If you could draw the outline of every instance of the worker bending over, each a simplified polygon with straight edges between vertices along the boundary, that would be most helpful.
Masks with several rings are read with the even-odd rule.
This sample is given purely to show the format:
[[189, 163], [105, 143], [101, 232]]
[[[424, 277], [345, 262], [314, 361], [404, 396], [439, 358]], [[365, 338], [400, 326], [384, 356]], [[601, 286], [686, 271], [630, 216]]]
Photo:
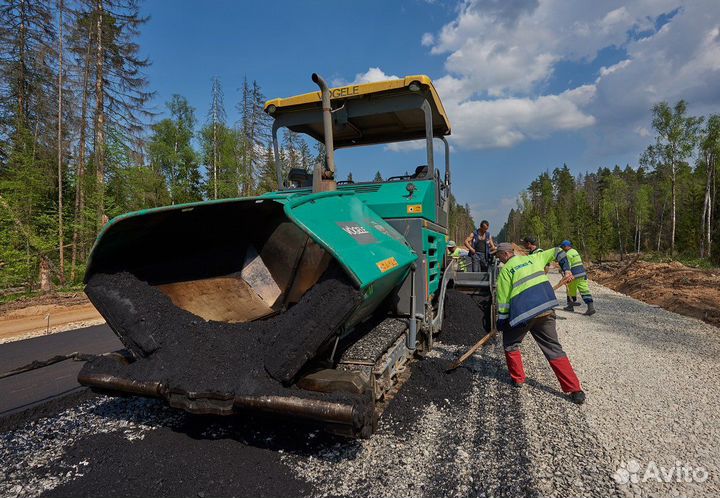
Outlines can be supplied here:
[[574, 306], [579, 305], [577, 301], [577, 292], [579, 291], [581, 296], [587, 307], [585, 315], [590, 316], [596, 313], [592, 296], [589, 290], [587, 275], [579, 252], [573, 248], [570, 241], [565, 240], [559, 245], [566, 253], [574, 279], [567, 284], [567, 306], [562, 310], [574, 312]]
[[503, 344], [508, 370], [514, 385], [519, 387], [523, 385], [526, 379], [520, 349], [520, 345], [528, 331], [530, 332], [547, 359], [559, 382], [563, 392], [569, 393], [572, 401], [581, 405], [585, 400], [585, 395], [571, 364], [558, 339], [554, 307], [559, 306], [554, 291], [543, 268], [552, 261], [557, 260], [566, 278], [573, 279], [567, 256], [561, 249], [557, 248], [525, 256], [516, 256], [512, 243], [502, 243], [497, 246], [496, 256], [504, 265], [497, 279], [497, 297], [499, 317], [497, 327], [503, 334]]
[[468, 262], [464, 257], [460, 249], [459, 249], [454, 241], [450, 240], [447, 244], [447, 250], [449, 255], [457, 264], [456, 269], [460, 272], [464, 272], [468, 271]]

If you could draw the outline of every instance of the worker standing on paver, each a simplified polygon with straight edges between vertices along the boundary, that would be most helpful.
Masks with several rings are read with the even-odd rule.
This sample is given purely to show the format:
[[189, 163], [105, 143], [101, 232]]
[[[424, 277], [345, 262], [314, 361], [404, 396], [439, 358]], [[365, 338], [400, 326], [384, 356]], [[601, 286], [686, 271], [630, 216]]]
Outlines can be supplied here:
[[477, 230], [474, 230], [466, 239], [464, 244], [468, 251], [471, 258], [471, 267], [473, 272], [484, 272], [488, 271], [491, 253], [495, 251], [496, 247], [495, 243], [492, 237], [489, 233], [489, 221], [483, 220]]
[[448, 254], [457, 264], [456, 269], [460, 272], [464, 272], [468, 271], [468, 263], [461, 251], [453, 240], [449, 240], [447, 244], [447, 248]]
[[559, 245], [566, 253], [574, 279], [572, 282], [567, 283], [567, 306], [562, 310], [574, 312], [574, 307], [580, 304], [576, 302], [578, 290], [587, 307], [585, 315], [590, 316], [596, 313], [592, 296], [589, 290], [587, 275], [579, 252], [573, 248], [570, 240], [565, 240]]
[[566, 253], [559, 248], [525, 256], [515, 256], [513, 244], [503, 242], [497, 246], [496, 256], [504, 265], [497, 279], [498, 329], [503, 332], [503, 345], [509, 373], [514, 385], [520, 387], [524, 384], [526, 379], [520, 350], [520, 346], [526, 334], [530, 332], [547, 359], [559, 382], [563, 392], [569, 393], [572, 401], [581, 405], [585, 400], [585, 395], [575, 372], [558, 339], [554, 307], [559, 306], [554, 291], [543, 268], [553, 260], [558, 262], [567, 279], [573, 278]]

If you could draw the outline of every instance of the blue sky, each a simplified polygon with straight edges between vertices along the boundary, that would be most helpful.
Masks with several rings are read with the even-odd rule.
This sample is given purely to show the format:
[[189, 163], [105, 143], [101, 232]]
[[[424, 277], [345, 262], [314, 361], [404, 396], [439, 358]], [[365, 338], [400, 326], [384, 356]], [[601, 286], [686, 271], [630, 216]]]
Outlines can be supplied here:
[[[488, 218], [497, 233], [519, 194], [538, 173], [567, 163], [575, 173], [615, 164], [636, 164], [638, 155], [651, 140], [649, 107], [658, 100], [688, 99], [691, 112], [706, 114], [720, 109], [720, 2], [713, 0], [687, 2], [670, 0], [604, 1], [517, 0], [320, 2], [316, 1], [234, 2], [229, 1], [150, 0], [143, 4], [143, 13], [151, 17], [141, 34], [140, 46], [153, 63], [148, 72], [157, 110], [164, 112], [164, 103], [174, 92], [185, 96], [195, 108], [200, 123], [207, 117], [211, 76], [219, 77], [223, 85], [229, 122], [238, 118], [234, 108], [244, 76], [258, 81], [269, 99], [315, 90], [309, 75], [317, 71], [335, 84], [424, 73], [434, 79], [453, 124], [453, 190], [459, 202], [470, 204], [477, 220]], [[343, 178], [350, 170], [356, 180], [371, 178], [378, 169], [388, 175], [402, 173], [424, 162], [423, 152], [406, 147], [395, 151], [381, 146], [339, 152], [338, 169]]]

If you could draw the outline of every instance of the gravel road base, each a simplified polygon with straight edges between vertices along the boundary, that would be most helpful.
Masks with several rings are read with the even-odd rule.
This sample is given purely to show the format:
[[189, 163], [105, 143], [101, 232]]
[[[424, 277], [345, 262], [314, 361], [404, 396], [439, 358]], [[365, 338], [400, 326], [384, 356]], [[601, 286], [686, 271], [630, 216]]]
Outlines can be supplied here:
[[0, 496], [267, 496], [424, 496], [533, 497], [680, 496], [714, 497], [720, 495], [720, 415], [716, 407], [720, 395], [716, 380], [720, 359], [720, 330], [699, 321], [669, 313], [591, 283], [598, 313], [592, 317], [558, 311], [559, 335], [589, 396], [586, 405], [576, 407], [562, 394], [550, 368], [530, 336], [522, 346], [529, 382], [521, 390], [510, 386], [499, 339], [494, 341], [453, 374], [443, 372], [448, 364], [465, 350], [464, 340], [440, 342], [428, 358], [414, 364], [408, 382], [384, 412], [377, 433], [369, 440], [349, 441], [327, 435], [312, 426], [297, 427], [280, 420], [225, 419], [196, 417], [166, 408], [160, 402], [132, 399], [91, 399], [52, 417], [35, 420], [0, 434]]
[[613, 472], [621, 483], [618, 488], [627, 496], [720, 496], [720, 422], [718, 373], [720, 369], [720, 330], [697, 319], [682, 316], [644, 303], [591, 282], [590, 288], [596, 301], [597, 314], [589, 318], [577, 313], [557, 312], [568, 320], [557, 321], [560, 336], [574, 363], [588, 395], [588, 403], [581, 408], [588, 426], [610, 455]]

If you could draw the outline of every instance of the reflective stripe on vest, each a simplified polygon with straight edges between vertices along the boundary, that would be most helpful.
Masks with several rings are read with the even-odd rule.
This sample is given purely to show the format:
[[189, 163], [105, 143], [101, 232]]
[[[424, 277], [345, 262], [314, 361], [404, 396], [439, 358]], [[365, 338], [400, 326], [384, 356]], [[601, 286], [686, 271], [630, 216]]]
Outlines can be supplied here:
[[581, 256], [578, 251], [573, 248], [566, 252], [573, 276], [578, 277], [586, 276], [586, 271], [583, 264]]

